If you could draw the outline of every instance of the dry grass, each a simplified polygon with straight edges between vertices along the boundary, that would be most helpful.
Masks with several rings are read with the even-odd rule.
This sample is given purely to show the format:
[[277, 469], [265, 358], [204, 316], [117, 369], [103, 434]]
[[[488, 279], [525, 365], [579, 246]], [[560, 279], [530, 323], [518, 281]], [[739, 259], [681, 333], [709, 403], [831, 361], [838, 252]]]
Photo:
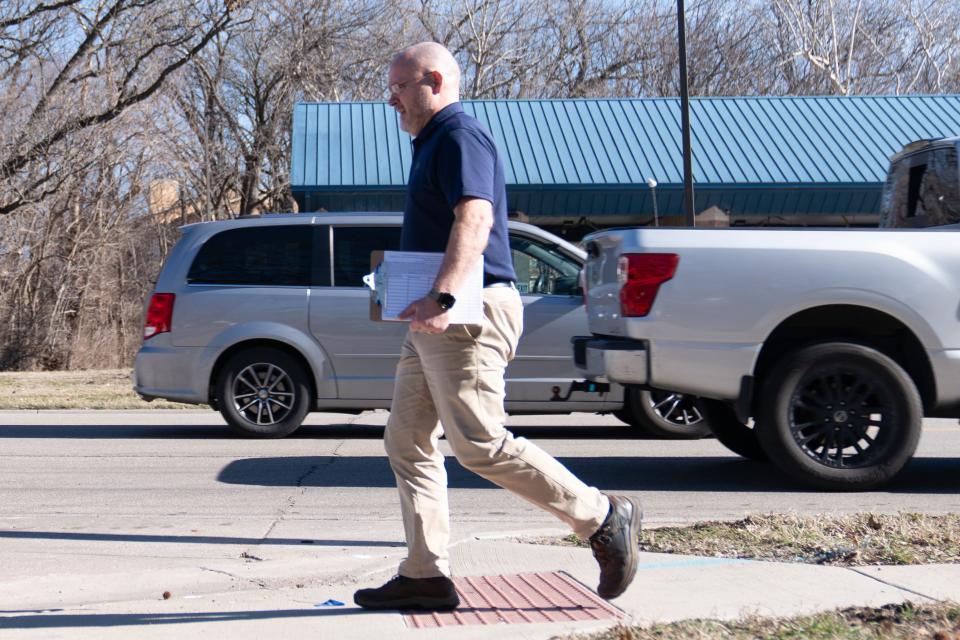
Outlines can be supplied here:
[[842, 565], [960, 563], [960, 514], [930, 515], [911, 513], [881, 515], [863, 514], [832, 516], [805, 516], [776, 514], [751, 516], [732, 523], [707, 522], [688, 527], [655, 529], [644, 534], [643, 550], [720, 557], [743, 558]]
[[0, 410], [49, 409], [160, 409], [192, 408], [188, 405], [159, 400], [149, 403], [143, 401], [132, 390], [132, 375], [130, 369], [57, 372], [0, 372]]
[[[898, 565], [960, 562], [960, 514], [930, 515], [911, 513], [892, 515], [878, 515], [869, 514], [804, 516], [779, 514], [753, 515], [735, 522], [706, 522], [684, 527], [670, 527], [644, 530], [640, 549], [645, 551], [716, 557], [783, 561], [852, 566], [877, 564]], [[553, 543], [587, 545], [573, 535]]]
[[751, 617], [733, 622], [724, 622], [712, 620], [696, 620], [642, 627], [630, 627], [621, 625], [597, 634], [571, 636], [570, 640], [813, 640], [863, 640], [881, 638], [893, 640], [960, 640], [960, 606], [950, 603], [923, 605], [904, 603], [875, 608], [851, 608], [807, 616], [779, 619]]

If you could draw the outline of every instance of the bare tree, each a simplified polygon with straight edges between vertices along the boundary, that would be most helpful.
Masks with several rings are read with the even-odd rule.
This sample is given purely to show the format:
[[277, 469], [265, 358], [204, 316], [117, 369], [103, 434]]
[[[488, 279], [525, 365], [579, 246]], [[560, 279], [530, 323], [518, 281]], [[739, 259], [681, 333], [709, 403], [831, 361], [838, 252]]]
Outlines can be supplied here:
[[189, 83], [175, 89], [173, 99], [179, 124], [173, 124], [169, 138], [185, 161], [178, 177], [188, 198], [203, 204], [200, 217], [223, 217], [292, 209], [295, 205], [289, 189], [290, 137], [289, 124], [294, 102], [299, 98], [326, 99], [372, 98], [381, 96], [381, 74], [389, 48], [370, 49], [370, 41], [383, 43], [386, 27], [381, 5], [340, 0], [279, 0], [253, 9], [249, 22], [217, 37], [212, 45], [189, 64]]
[[960, 38], [957, 26], [960, 15], [960, 4], [934, 0], [858, 0], [854, 2], [839, 2], [835, 0], [771, 0], [768, 16], [769, 35], [763, 39], [776, 47], [783, 81], [782, 92], [790, 94], [828, 94], [936, 92], [956, 86], [957, 70], [955, 55]]
[[[182, 221], [294, 209], [290, 191], [291, 115], [296, 101], [382, 100], [390, 56], [401, 47], [427, 38], [447, 45], [463, 66], [464, 95], [469, 98], [535, 98], [675, 96], [679, 92], [675, 1], [667, 0], [306, 0], [5, 0], [0, 6], [0, 208], [0, 264], [0, 369], [128, 365], [139, 342], [141, 304]], [[960, 92], [960, 3], [935, 0], [692, 0], [687, 3], [689, 89], [692, 96]]]
[[48, 4], [40, 1], [3, 3], [0, 15], [0, 76], [3, 82], [0, 105], [10, 117], [4, 119], [0, 151], [0, 214], [8, 214], [57, 192], [72, 168], [50, 160], [81, 133], [112, 122], [129, 109], [153, 96], [170, 76], [189, 61], [231, 22], [231, 11], [218, 2], [196, 4], [185, 0], [67, 0]]

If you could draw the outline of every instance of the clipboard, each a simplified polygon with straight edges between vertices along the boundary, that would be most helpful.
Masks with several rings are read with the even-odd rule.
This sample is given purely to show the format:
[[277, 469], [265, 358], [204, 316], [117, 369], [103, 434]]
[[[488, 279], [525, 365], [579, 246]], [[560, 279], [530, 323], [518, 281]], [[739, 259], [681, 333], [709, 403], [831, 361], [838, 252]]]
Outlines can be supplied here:
[[[370, 253], [370, 273], [362, 278], [370, 290], [370, 301], [369, 318], [375, 321], [405, 322], [396, 316], [412, 302], [425, 296], [434, 282], [443, 258], [444, 253], [389, 251], [376, 250]], [[459, 291], [452, 292], [458, 301], [449, 312], [451, 324], [469, 324], [478, 325], [483, 323], [483, 260], [482, 255], [469, 273]]]

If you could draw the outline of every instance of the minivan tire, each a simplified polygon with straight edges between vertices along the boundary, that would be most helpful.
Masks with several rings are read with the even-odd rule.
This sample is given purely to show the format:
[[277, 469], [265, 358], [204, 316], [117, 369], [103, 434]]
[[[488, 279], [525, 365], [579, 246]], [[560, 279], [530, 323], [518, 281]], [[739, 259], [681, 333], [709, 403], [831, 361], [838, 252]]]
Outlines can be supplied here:
[[614, 412], [614, 416], [637, 429], [647, 437], [663, 439], [698, 439], [710, 435], [711, 430], [703, 412], [700, 399], [694, 396], [664, 391], [644, 389], [634, 386], [629, 386], [624, 391], [624, 407]]
[[771, 459], [792, 478], [818, 489], [852, 491], [872, 489], [894, 477], [912, 456], [917, 446], [922, 428], [923, 406], [916, 385], [903, 368], [890, 357], [868, 346], [843, 342], [829, 342], [807, 346], [783, 356], [763, 383], [760, 405], [759, 441]]
[[298, 360], [281, 350], [267, 347], [257, 347], [244, 350], [230, 357], [222, 369], [218, 383], [218, 408], [230, 427], [244, 435], [261, 438], [282, 438], [292, 433], [300, 426], [310, 409], [310, 387], [305, 370]]

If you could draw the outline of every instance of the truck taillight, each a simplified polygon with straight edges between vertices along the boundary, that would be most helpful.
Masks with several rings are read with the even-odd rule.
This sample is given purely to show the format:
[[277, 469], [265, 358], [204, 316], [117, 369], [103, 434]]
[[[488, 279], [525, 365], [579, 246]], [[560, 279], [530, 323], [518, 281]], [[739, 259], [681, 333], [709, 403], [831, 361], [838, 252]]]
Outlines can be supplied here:
[[143, 335], [144, 340], [148, 339], [154, 336], [171, 330], [172, 317], [175, 299], [175, 294], [169, 293], [154, 293], [151, 298], [145, 317]]
[[621, 254], [618, 263], [618, 278], [620, 285], [620, 298], [621, 316], [626, 317], [642, 317], [649, 313], [661, 284], [671, 279], [675, 274], [679, 259], [678, 254], [658, 253]]

